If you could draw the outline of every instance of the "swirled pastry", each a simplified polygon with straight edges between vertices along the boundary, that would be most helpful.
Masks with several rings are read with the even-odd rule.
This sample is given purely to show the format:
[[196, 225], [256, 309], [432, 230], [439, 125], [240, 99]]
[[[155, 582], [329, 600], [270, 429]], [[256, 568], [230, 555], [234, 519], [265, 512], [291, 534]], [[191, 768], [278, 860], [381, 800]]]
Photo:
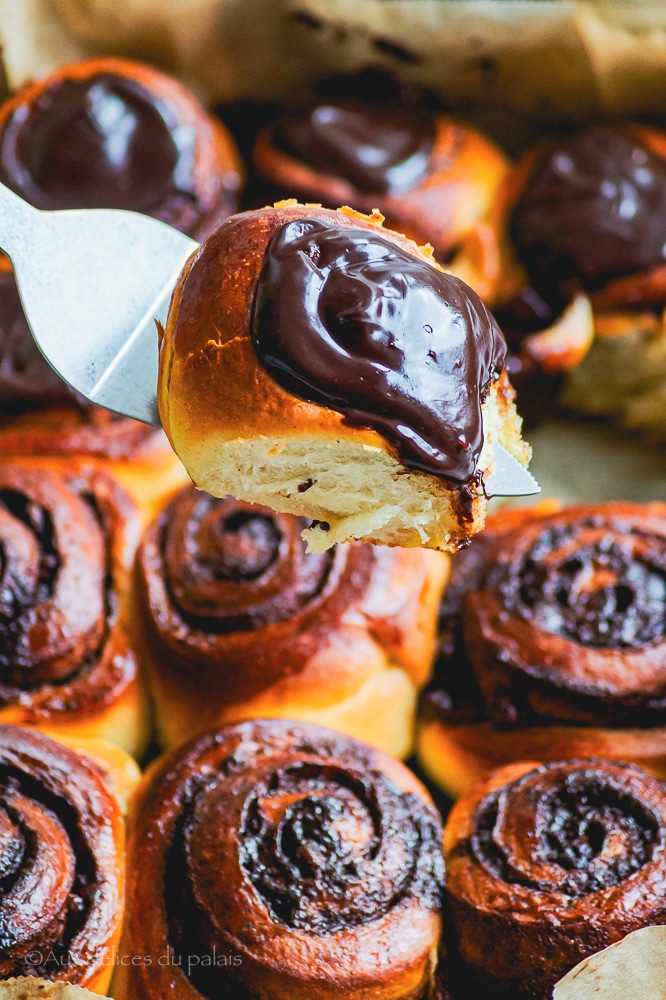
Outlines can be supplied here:
[[148, 713], [131, 630], [132, 608], [130, 573], [139, 533], [138, 511], [121, 487], [91, 462], [74, 463], [68, 474], [43, 466], [26, 466], [19, 461], [0, 463], [0, 721], [18, 722], [75, 736], [105, 738], [138, 755], [145, 748], [149, 735]]
[[483, 526], [487, 502], [483, 477], [493, 469], [495, 444], [500, 441], [525, 464], [529, 457], [504, 369], [505, 347], [501, 332], [477, 295], [460, 280], [443, 272], [414, 243], [381, 227], [379, 218], [286, 203], [278, 207], [239, 214], [223, 224], [186, 266], [174, 293], [161, 348], [158, 396], [163, 426], [196, 485], [218, 496], [229, 495], [317, 521], [307, 534], [311, 550], [321, 552], [338, 541], [356, 540], [456, 550]]
[[497, 1000], [544, 1000], [556, 982], [582, 959], [643, 926], [666, 923], [666, 791], [663, 784], [634, 766], [595, 759], [580, 759], [541, 765], [518, 763], [502, 767], [482, 780], [454, 806], [445, 829], [446, 893], [452, 938], [460, 966], [455, 975], [463, 995], [482, 995]]
[[456, 795], [491, 766], [518, 759], [550, 760], [587, 754], [634, 761], [663, 774], [666, 733], [666, 505], [616, 503], [565, 508], [555, 513], [521, 511], [497, 516], [489, 530], [465, 553], [456, 558], [442, 607], [442, 636], [434, 681], [423, 697], [419, 740], [421, 761], [429, 774]]
[[379, 1000], [422, 997], [433, 984], [441, 924], [440, 908], [443, 877], [440, 819], [413, 775], [390, 757], [329, 729], [281, 720], [256, 720], [220, 729], [167, 754], [148, 774], [136, 803], [129, 857], [128, 918], [121, 954], [174, 955], [173, 963], [120, 964], [113, 991], [118, 1000], [169, 996], [181, 1000], [225, 995], [284, 1000], [373, 997]]
[[222, 723], [251, 716], [280, 716], [318, 722], [342, 730], [402, 757], [411, 746], [416, 694], [428, 678], [433, 657], [437, 609], [448, 566], [446, 555], [422, 550], [383, 549], [357, 544], [340, 545], [321, 554], [307, 554], [301, 533], [307, 521], [290, 515], [275, 515], [267, 508], [203, 494], [190, 487], [181, 492], [152, 524], [143, 538], [138, 563], [138, 573], [149, 637], [146, 655], [162, 738], [167, 743], [177, 742]]
[[121, 928], [124, 898], [124, 826], [121, 811], [101, 772], [92, 762], [45, 735], [16, 726], [0, 724], [0, 838], [2, 842], [3, 891], [0, 903], [0, 926], [2, 930], [0, 977], [35, 975], [54, 980], [67, 980], [103, 993], [108, 987]]

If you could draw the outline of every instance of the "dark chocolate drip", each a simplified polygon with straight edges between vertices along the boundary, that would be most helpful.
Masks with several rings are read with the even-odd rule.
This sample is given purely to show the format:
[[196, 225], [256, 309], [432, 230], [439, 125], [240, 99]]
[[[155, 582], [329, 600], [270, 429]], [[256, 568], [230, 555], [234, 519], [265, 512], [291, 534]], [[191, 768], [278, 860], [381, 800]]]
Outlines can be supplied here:
[[415, 186], [426, 173], [434, 144], [435, 132], [431, 116], [415, 111], [377, 107], [366, 104], [328, 102], [317, 105], [303, 112], [284, 117], [276, 126], [274, 141], [278, 148], [298, 158], [317, 170], [349, 180], [360, 192], [394, 194], [401, 193]]
[[44, 359], [31, 335], [20, 300], [13, 272], [0, 270], [0, 412], [16, 412], [25, 408], [44, 407], [53, 404], [80, 401], [78, 397]]
[[244, 631], [285, 621], [295, 616], [320, 594], [326, 585], [334, 558], [333, 553], [307, 554], [299, 533], [310, 524], [306, 519], [275, 515], [266, 508], [211, 496], [188, 489], [179, 495], [168, 509], [162, 542], [168, 587], [174, 604], [190, 627], [212, 633]]
[[538, 769], [507, 785], [481, 803], [477, 817], [477, 830], [472, 839], [472, 849], [484, 866], [502, 881], [571, 897], [579, 897], [617, 886], [637, 872], [652, 859], [655, 849], [663, 840], [658, 817], [631, 789], [630, 783], [601, 768], [573, 766], [565, 763]]
[[194, 132], [191, 126], [178, 121], [174, 111], [137, 82], [111, 73], [100, 73], [83, 80], [65, 79], [55, 82], [29, 106], [20, 105], [6, 123], [0, 139], [0, 180], [38, 208], [48, 209], [108, 207], [139, 211], [163, 217], [164, 205], [176, 200], [193, 200], [192, 171], [194, 152]]
[[544, 530], [533, 545], [525, 554], [520, 567], [506, 563], [495, 575], [491, 570], [488, 581], [489, 586], [498, 586], [505, 607], [550, 633], [571, 639], [583, 646], [605, 649], [637, 649], [664, 638], [666, 634], [666, 551], [662, 545], [645, 550], [638, 530], [630, 525], [614, 524], [612, 533], [604, 517], [593, 516], [570, 525], [558, 525]]
[[666, 162], [649, 150], [627, 130], [598, 126], [577, 134], [555, 146], [550, 146], [538, 161], [511, 221], [511, 231], [519, 252], [537, 288], [548, 292], [576, 279], [587, 289], [595, 289], [613, 277], [654, 267], [666, 261]]
[[481, 403], [504, 366], [505, 345], [501, 332], [479, 298], [459, 279], [441, 272], [383, 237], [362, 229], [344, 229], [313, 219], [304, 219], [282, 225], [267, 247], [254, 303], [253, 338], [259, 358], [277, 382], [300, 397], [341, 411], [350, 425], [374, 427], [395, 446], [404, 464], [458, 484], [469, 483], [474, 476], [483, 441]]

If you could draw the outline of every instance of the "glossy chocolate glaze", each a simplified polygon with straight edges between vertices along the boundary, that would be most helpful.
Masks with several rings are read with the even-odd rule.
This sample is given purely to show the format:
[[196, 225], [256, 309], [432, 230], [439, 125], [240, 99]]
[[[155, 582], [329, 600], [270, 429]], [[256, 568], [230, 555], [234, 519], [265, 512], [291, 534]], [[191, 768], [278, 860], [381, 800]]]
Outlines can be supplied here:
[[194, 200], [192, 169], [194, 157], [194, 129], [178, 121], [172, 108], [135, 81], [110, 73], [100, 73], [83, 80], [63, 79], [54, 83], [29, 106], [21, 105], [7, 121], [0, 137], [0, 180], [38, 208], [48, 209], [109, 207], [140, 211], [169, 221], [173, 201]]
[[366, 230], [342, 229], [323, 221], [308, 218], [284, 224], [268, 244], [256, 293], [252, 323], [254, 344], [261, 362], [276, 381], [299, 397], [341, 411], [351, 425], [372, 427], [394, 444], [404, 465], [465, 485], [474, 477], [483, 443], [481, 404], [505, 364], [505, 345], [501, 332], [480, 299], [459, 279], [441, 272], [389, 240]]
[[628, 127], [596, 126], [554, 145], [548, 145], [537, 161], [511, 220], [511, 232], [519, 253], [537, 287], [541, 289], [557, 288], [572, 280], [579, 281], [586, 289], [594, 289], [612, 278], [663, 264], [666, 257], [666, 161], [647, 149]]
[[281, 119], [275, 127], [274, 140], [276, 147], [328, 175], [339, 176], [352, 183], [360, 191], [370, 193], [399, 194], [415, 186], [426, 173], [434, 145], [435, 132], [432, 118], [424, 113], [351, 102], [327, 102]]

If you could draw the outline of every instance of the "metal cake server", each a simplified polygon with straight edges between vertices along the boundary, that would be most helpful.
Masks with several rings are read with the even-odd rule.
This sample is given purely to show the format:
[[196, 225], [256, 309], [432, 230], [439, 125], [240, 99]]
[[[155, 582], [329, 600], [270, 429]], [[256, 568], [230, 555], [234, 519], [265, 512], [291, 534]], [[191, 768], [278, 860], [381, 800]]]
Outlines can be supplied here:
[[[132, 212], [108, 209], [51, 211], [37, 210], [0, 183], [0, 246], [12, 261], [23, 306], [36, 343], [47, 361], [68, 384], [95, 404], [160, 427], [156, 396], [158, 365], [158, 348], [155, 320], [165, 323], [171, 294], [184, 264], [199, 244], [173, 228], [152, 218]], [[496, 469], [486, 482], [487, 494], [497, 496], [523, 496], [539, 492], [539, 486], [529, 472], [501, 446], [496, 447]]]

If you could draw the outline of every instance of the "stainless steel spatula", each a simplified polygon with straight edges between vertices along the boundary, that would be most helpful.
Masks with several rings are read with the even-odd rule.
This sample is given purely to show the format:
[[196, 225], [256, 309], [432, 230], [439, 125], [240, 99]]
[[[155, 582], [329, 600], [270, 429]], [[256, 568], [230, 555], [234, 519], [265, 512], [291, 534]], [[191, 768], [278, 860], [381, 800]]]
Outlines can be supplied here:
[[[158, 350], [155, 320], [165, 323], [170, 297], [181, 270], [198, 243], [168, 225], [134, 212], [102, 209], [40, 212], [0, 183], [0, 246], [12, 260], [24, 309], [38, 348], [57, 373], [83, 396], [104, 407], [159, 427], [160, 423], [156, 399], [158, 364]], [[497, 496], [526, 496], [540, 491], [535, 479], [501, 446], [497, 448], [496, 470], [485, 484], [487, 493]]]

